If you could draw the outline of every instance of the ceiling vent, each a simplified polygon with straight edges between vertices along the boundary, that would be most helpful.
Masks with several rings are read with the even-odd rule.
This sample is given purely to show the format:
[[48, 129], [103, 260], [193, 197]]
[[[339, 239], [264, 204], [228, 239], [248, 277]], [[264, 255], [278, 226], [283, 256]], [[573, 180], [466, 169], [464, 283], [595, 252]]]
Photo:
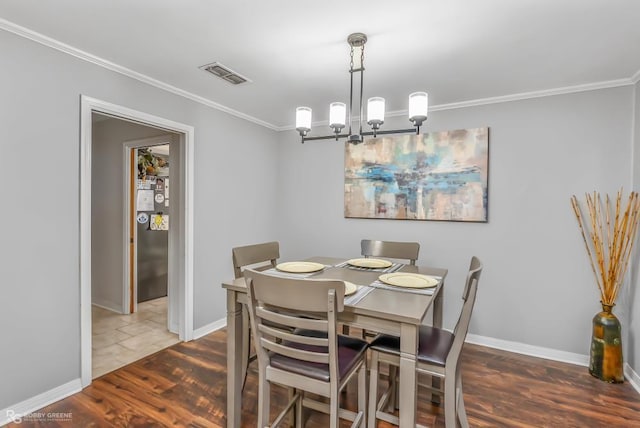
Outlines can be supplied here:
[[232, 84], [236, 85], [248, 82], [251, 82], [251, 80], [233, 71], [229, 68], [217, 62], [209, 64], [199, 67], [201, 69]]

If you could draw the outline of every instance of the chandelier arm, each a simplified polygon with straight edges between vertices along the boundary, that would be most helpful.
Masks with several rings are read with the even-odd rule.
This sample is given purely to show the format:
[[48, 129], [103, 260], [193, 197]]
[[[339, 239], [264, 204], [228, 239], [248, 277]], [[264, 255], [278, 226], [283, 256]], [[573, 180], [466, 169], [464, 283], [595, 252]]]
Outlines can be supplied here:
[[[408, 129], [388, 130], [381, 131], [379, 130], [375, 133], [372, 131], [363, 132], [362, 134], [363, 136], [384, 135], [394, 134], [413, 133], [417, 132], [415, 128]], [[342, 134], [338, 135], [332, 134], [332, 135], [305, 137], [302, 138], [303, 142], [306, 141], [323, 140], [341, 138], [345, 138], [349, 137], [349, 134]]]

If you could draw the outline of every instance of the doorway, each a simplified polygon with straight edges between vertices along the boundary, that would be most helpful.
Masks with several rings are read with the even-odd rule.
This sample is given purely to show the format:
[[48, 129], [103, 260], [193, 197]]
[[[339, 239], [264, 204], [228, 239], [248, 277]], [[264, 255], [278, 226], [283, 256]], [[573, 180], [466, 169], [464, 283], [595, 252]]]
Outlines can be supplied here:
[[[170, 190], [170, 148], [177, 150], [180, 135], [156, 128], [100, 114], [92, 113], [92, 238], [95, 243], [92, 247], [92, 378], [96, 378], [132, 362], [179, 342], [177, 321], [177, 286], [173, 283], [169, 294], [169, 273], [178, 270], [177, 259], [168, 256], [170, 245], [174, 253], [177, 240], [169, 243], [170, 193], [177, 202], [180, 189]], [[122, 208], [128, 213], [121, 217], [116, 214]], [[118, 248], [118, 235], [125, 237]], [[179, 156], [174, 156], [173, 162], [180, 163]], [[127, 255], [127, 265], [122, 265]]]
[[[193, 128], [189, 126], [91, 98], [81, 96], [81, 165], [80, 232], [81, 322], [81, 375], [83, 388], [92, 382], [92, 305], [115, 315], [114, 326], [123, 321], [123, 317], [133, 317], [140, 320], [164, 313], [165, 321], [157, 318], [164, 329], [172, 330], [179, 335], [179, 340], [191, 340], [193, 335], [193, 197]], [[140, 126], [155, 130], [156, 137], [171, 135], [170, 163], [175, 163], [175, 175], [171, 179], [169, 212], [152, 213], [161, 217], [157, 227], [162, 228], [162, 220], [170, 218], [172, 226], [167, 233], [170, 263], [167, 267], [167, 297], [163, 298], [166, 309], [162, 309], [161, 299], [155, 299], [138, 306], [129, 291], [130, 286], [128, 241], [129, 237], [129, 205], [123, 202], [122, 189], [130, 191], [129, 181], [130, 169], [125, 167], [125, 163], [131, 155], [131, 139], [123, 146], [124, 139], [120, 140], [117, 157], [122, 168], [119, 174], [121, 186], [107, 180], [104, 188], [115, 187], [120, 193], [121, 209], [108, 206], [104, 192], [92, 186], [94, 177], [102, 172], [113, 175], [108, 166], [102, 164], [100, 151], [92, 146], [94, 124], [91, 119], [94, 115], [128, 124], [129, 128]], [[113, 266], [114, 253], [120, 268], [120, 274], [110, 276], [110, 281], [117, 284], [118, 294], [111, 289], [106, 293], [98, 287], [101, 275], [107, 266]], [[94, 233], [115, 218], [121, 223], [121, 233], [102, 234], [103, 239], [98, 239], [100, 233]], [[118, 246], [118, 251], [103, 257], [93, 254], [96, 248]], [[146, 330], [142, 327], [125, 326], [128, 334]], [[106, 223], [93, 218], [92, 212], [102, 212]], [[150, 311], [142, 311], [141, 305], [149, 306]]]

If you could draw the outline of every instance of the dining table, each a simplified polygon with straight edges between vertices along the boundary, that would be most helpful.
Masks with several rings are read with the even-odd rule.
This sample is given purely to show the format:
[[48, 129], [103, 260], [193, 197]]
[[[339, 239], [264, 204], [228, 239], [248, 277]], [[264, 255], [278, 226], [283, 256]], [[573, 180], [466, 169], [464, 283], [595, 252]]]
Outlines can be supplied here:
[[[416, 371], [419, 329], [430, 308], [432, 308], [432, 326], [442, 327], [443, 309], [443, 288], [448, 269], [416, 265], [394, 263], [392, 269], [396, 272], [416, 273], [433, 277], [438, 281], [436, 286], [428, 289], [411, 289], [391, 286], [380, 282], [379, 277], [385, 270], [377, 269], [357, 268], [347, 263], [348, 259], [332, 257], [311, 257], [303, 260], [325, 265], [322, 270], [303, 276], [312, 279], [335, 279], [350, 282], [358, 286], [358, 290], [354, 296], [345, 297], [344, 311], [338, 314], [338, 321], [347, 326], [360, 328], [366, 331], [396, 335], [400, 337], [399, 398], [399, 415], [401, 427], [414, 427], [416, 423], [417, 378]], [[227, 292], [227, 428], [237, 428], [241, 426], [241, 408], [244, 362], [241, 357], [243, 342], [249, 339], [243, 336], [242, 319], [242, 307], [247, 304], [247, 288], [243, 277], [222, 282], [222, 286]], [[272, 274], [286, 276], [273, 267]]]

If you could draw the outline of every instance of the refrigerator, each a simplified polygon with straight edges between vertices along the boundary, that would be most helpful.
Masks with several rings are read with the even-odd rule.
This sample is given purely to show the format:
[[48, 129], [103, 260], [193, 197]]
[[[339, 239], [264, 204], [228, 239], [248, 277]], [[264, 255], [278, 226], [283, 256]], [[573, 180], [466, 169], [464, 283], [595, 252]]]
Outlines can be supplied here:
[[[165, 196], [165, 191], [168, 196], [168, 177], [156, 177], [152, 184], [148, 179], [138, 185], [137, 235], [137, 303], [167, 296], [168, 280], [168, 200]], [[145, 199], [140, 205], [141, 196]]]

